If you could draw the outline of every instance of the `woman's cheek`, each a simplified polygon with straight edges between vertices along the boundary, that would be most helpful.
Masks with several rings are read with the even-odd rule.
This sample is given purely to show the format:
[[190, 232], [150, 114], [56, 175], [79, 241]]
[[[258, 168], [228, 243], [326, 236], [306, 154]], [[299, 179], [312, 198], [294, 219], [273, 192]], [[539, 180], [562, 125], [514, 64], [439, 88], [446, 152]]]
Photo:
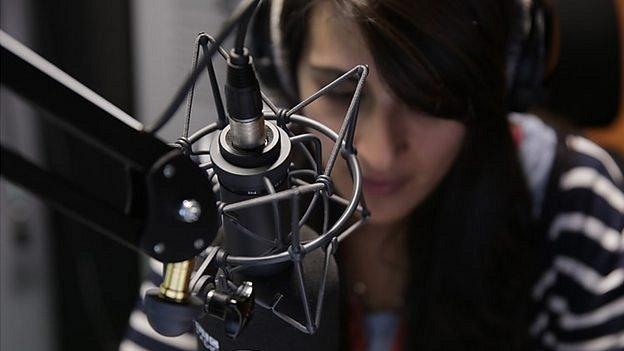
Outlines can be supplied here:
[[417, 141], [413, 148], [415, 154], [411, 157], [418, 160], [420, 170], [423, 174], [421, 181], [423, 186], [432, 189], [438, 186], [441, 181], [449, 171], [456, 159], [463, 144], [465, 132], [465, 126], [459, 122], [450, 120], [441, 120], [436, 128], [430, 128], [428, 133], [423, 133], [420, 137], [413, 139]]

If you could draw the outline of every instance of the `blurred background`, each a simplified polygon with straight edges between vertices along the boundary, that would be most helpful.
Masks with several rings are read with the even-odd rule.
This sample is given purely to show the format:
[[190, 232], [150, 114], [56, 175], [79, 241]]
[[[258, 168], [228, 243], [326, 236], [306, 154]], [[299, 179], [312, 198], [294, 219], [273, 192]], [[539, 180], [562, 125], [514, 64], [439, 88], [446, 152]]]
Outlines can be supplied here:
[[[116, 350], [125, 330], [129, 313], [136, 299], [144, 258], [52, 210], [24, 191], [0, 178], [0, 350], [70, 350], [88, 348], [92, 350]], [[195, 37], [198, 32], [216, 33], [222, 21], [238, 2], [225, 0], [117, 0], [95, 1], [73, 0], [0, 0], [0, 27], [5, 31], [143, 123], [149, 123], [162, 111], [189, 70]], [[621, 68], [624, 26], [624, 0], [557, 0], [554, 5], [557, 13], [552, 45], [557, 49], [549, 59], [543, 103], [534, 110], [540, 115], [566, 129], [579, 129], [620, 157], [624, 156], [624, 105]], [[115, 185], [124, 182], [123, 169], [111, 160], [91, 158], [92, 149], [48, 124], [38, 116], [42, 113], [3, 87], [0, 91], [0, 135], [2, 142], [48, 169], [84, 180], [81, 187], [114, 205], [124, 201], [125, 192]], [[192, 130], [215, 120], [214, 108], [205, 76], [196, 89]], [[180, 110], [174, 121], [159, 133], [165, 141], [174, 141], [182, 132], [182, 118]], [[216, 61], [216, 68], [223, 82], [223, 62]], [[92, 181], [110, 186], [95, 188], [89, 186]]]

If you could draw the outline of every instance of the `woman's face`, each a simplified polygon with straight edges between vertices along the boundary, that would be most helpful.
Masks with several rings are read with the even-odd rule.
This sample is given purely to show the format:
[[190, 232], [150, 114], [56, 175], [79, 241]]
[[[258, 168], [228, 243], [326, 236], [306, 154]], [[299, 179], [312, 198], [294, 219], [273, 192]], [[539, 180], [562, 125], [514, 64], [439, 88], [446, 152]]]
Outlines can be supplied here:
[[[378, 224], [393, 224], [406, 218], [436, 187], [450, 168], [461, 147], [465, 132], [465, 126], [458, 121], [440, 118], [409, 108], [394, 95], [379, 75], [372, 58], [360, 33], [353, 23], [347, 23], [328, 2], [319, 2], [312, 11], [308, 32], [308, 37], [297, 68], [299, 91], [302, 98], [307, 97], [345, 72], [359, 64], [369, 65], [370, 72], [365, 85], [355, 137], [355, 145], [362, 170], [365, 201], [372, 213], [371, 222]], [[304, 114], [328, 126], [338, 132], [355, 86], [354, 81], [340, 85], [331, 93], [306, 107]], [[351, 195], [352, 183], [346, 163], [341, 159], [336, 164], [332, 173], [336, 191], [344, 196]], [[323, 158], [327, 161], [333, 145], [328, 138], [321, 137], [323, 144]]]

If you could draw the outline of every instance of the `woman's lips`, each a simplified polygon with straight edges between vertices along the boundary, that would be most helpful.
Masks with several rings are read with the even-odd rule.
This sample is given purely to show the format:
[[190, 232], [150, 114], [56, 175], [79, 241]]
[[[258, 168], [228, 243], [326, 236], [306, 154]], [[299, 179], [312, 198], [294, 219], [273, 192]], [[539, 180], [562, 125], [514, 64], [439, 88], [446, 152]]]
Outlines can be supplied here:
[[371, 195], [377, 197], [388, 196], [398, 192], [405, 182], [404, 180], [375, 179], [364, 177], [363, 180], [363, 189], [366, 194]]

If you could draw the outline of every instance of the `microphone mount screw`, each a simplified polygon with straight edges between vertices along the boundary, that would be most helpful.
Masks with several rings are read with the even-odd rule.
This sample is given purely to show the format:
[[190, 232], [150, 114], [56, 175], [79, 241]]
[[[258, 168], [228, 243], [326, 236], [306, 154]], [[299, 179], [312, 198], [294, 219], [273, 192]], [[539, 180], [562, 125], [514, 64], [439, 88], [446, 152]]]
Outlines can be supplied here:
[[163, 169], [163, 175], [167, 178], [172, 178], [175, 174], [175, 167], [169, 164], [167, 164]]
[[194, 243], [194, 247], [199, 250], [200, 249], [204, 247], [205, 243], [203, 239], [197, 239]]
[[159, 254], [163, 253], [165, 249], [165, 245], [163, 243], [159, 243], [155, 245], [153, 249], [155, 253]]
[[178, 214], [181, 220], [188, 223], [193, 223], [200, 219], [201, 213], [201, 207], [198, 201], [191, 199], [183, 200], [178, 211]]

